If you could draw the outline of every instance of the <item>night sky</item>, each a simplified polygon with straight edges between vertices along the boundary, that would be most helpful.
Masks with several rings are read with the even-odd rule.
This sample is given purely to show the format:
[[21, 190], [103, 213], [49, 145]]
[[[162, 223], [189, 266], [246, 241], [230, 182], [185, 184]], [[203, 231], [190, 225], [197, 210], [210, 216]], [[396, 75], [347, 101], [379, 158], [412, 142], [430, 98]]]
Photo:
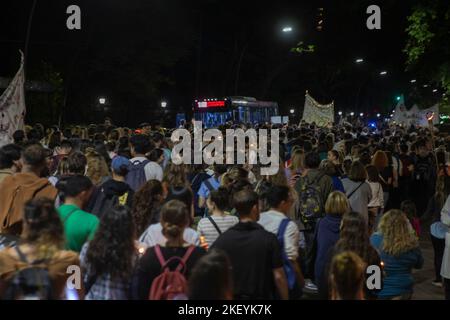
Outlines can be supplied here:
[[[177, 0], [80, 0], [38, 0], [32, 24], [27, 64], [27, 80], [46, 80], [41, 70], [44, 62], [61, 74], [66, 101], [63, 119], [67, 123], [93, 121], [90, 117], [100, 96], [108, 98], [109, 112], [116, 121], [131, 125], [160, 117], [160, 101], [167, 100], [170, 111], [191, 110], [194, 99], [238, 95], [279, 102], [281, 114], [287, 114], [290, 108], [302, 109], [304, 94], [307, 89], [321, 104], [335, 100], [336, 110], [362, 112], [388, 112], [394, 107], [396, 95], [404, 94], [408, 106], [414, 103], [413, 89], [410, 80], [416, 78], [414, 74], [405, 72], [405, 55], [402, 51], [405, 44], [406, 18], [414, 1], [275, 1], [267, 2], [248, 0], [199, 0], [195, 1]], [[16, 0], [2, 6], [0, 21], [0, 77], [12, 77], [17, 69], [19, 60], [17, 49], [23, 49], [32, 0]], [[42, 121], [46, 100], [38, 98], [42, 93], [26, 93], [29, 110], [28, 121]], [[382, 11], [382, 30], [368, 30], [366, 26], [366, 8], [372, 4], [378, 4]], [[81, 30], [71, 31], [66, 28], [66, 9], [71, 3], [81, 6]], [[317, 46], [314, 53], [293, 54], [289, 50], [300, 41]], [[318, 8], [324, 8], [323, 31], [317, 31]], [[293, 33], [283, 33], [281, 29], [288, 25], [293, 27]], [[56, 122], [58, 111], [45, 117]], [[355, 64], [355, 58], [364, 58], [364, 64]], [[383, 77], [378, 74], [384, 69], [389, 73]]]

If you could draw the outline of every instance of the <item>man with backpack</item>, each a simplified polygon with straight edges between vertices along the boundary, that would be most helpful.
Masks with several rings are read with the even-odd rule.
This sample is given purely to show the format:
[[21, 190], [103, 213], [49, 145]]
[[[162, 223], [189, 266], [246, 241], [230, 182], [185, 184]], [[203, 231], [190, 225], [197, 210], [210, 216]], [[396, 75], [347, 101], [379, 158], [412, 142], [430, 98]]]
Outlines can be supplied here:
[[233, 270], [234, 298], [240, 300], [245, 300], [288, 299], [288, 286], [285, 272], [283, 268], [283, 262], [280, 245], [275, 235], [267, 231], [258, 223], [259, 217], [258, 196], [254, 191], [246, 189], [233, 194], [233, 204], [239, 215], [240, 222], [223, 233], [214, 243], [211, 249], [216, 248], [223, 250], [229, 257]]
[[133, 158], [130, 160], [131, 164], [126, 179], [127, 184], [136, 192], [146, 181], [150, 180], [152, 174], [152, 170], [149, 159], [146, 158], [146, 154], [151, 151], [152, 147], [149, 137], [142, 135], [135, 135], [130, 138], [131, 152]]
[[318, 152], [308, 152], [305, 157], [305, 167], [306, 174], [298, 180], [294, 187], [299, 196], [299, 207], [297, 211], [297, 222], [304, 233], [307, 251], [312, 243], [317, 219], [324, 215], [324, 206], [329, 194], [334, 191], [332, 178], [319, 170], [320, 162], [320, 158]]
[[22, 172], [6, 177], [0, 185], [0, 233], [8, 233], [16, 235], [20, 235], [22, 231], [22, 220], [24, 204], [29, 200], [44, 197], [54, 200], [57, 194], [57, 191], [46, 178], [40, 178], [41, 174], [46, 167], [46, 159], [48, 155], [45, 149], [39, 143], [26, 147], [22, 154], [22, 161], [23, 165]]
[[304, 284], [303, 274], [302, 274], [298, 260], [299, 256], [299, 241], [300, 235], [296, 223], [291, 220], [286, 216], [295, 201], [290, 191], [289, 187], [274, 185], [266, 196], [266, 201], [270, 207], [269, 211], [261, 213], [258, 223], [264, 227], [268, 231], [276, 235], [282, 249], [282, 253], [284, 268], [288, 282], [290, 299], [297, 299], [301, 297], [301, 288]]

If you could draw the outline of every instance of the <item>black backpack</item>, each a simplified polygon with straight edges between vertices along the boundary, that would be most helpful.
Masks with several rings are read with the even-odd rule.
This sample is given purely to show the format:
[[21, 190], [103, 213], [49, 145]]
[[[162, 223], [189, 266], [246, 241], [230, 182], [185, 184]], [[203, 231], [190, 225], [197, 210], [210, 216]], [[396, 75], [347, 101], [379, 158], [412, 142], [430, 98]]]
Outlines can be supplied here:
[[36, 266], [45, 262], [43, 259], [37, 260], [30, 263], [25, 256], [16, 245], [15, 249], [21, 261], [27, 264], [27, 267], [21, 270], [17, 270], [10, 283], [3, 297], [6, 300], [49, 300], [53, 299], [51, 279], [47, 268]]
[[414, 173], [415, 179], [415, 180], [425, 182], [430, 180], [431, 179], [432, 169], [432, 164], [428, 157], [424, 159], [419, 158], [416, 164]]
[[[93, 209], [92, 208], [91, 213], [101, 219], [105, 213], [109, 212], [111, 209], [120, 204], [119, 197], [115, 195], [108, 197], [105, 193], [103, 189], [101, 189], [97, 196]], [[128, 192], [127, 195], [128, 197]]]

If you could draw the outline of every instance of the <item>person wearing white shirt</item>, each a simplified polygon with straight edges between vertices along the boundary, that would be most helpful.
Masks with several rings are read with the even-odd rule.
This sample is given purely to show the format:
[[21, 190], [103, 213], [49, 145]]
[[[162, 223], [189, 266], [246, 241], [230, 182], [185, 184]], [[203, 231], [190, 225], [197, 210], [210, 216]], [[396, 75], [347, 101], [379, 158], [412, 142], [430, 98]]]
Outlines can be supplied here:
[[[148, 247], [152, 247], [157, 244], [161, 245], [165, 245], [167, 239], [162, 233], [162, 227], [161, 223], [157, 223], [149, 226], [143, 233], [139, 238], [139, 242]], [[195, 246], [199, 246], [200, 242], [198, 233], [191, 228], [185, 228], [183, 235], [184, 241]]]
[[148, 155], [149, 162], [144, 168], [145, 173], [147, 181], [155, 179], [155, 180], [162, 181], [163, 175], [162, 163], [164, 162], [164, 152], [162, 149], [156, 148], [151, 151]]
[[[266, 230], [278, 236], [279, 228], [283, 220], [288, 219], [286, 215], [291, 207], [294, 203], [294, 198], [290, 191], [290, 188], [286, 186], [274, 185], [269, 193], [265, 195], [267, 203], [270, 207], [270, 210], [260, 214], [260, 218], [258, 222]], [[300, 287], [304, 287], [304, 279], [297, 260], [299, 251], [300, 235], [298, 228], [295, 222], [289, 221], [285, 230], [283, 237], [284, 242], [283, 249], [287, 257], [290, 261], [296, 273], [297, 278], [297, 282]]]

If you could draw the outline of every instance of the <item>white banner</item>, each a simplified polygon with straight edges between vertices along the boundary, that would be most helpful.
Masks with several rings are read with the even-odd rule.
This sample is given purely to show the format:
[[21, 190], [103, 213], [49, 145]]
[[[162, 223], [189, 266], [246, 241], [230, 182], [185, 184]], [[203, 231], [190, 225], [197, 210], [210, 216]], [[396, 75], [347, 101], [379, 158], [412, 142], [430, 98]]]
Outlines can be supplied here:
[[320, 104], [306, 92], [305, 98], [305, 102], [302, 120], [306, 121], [307, 123], [311, 123], [315, 122], [319, 127], [324, 127], [330, 124], [334, 123], [334, 102], [326, 105], [322, 105]]
[[25, 80], [24, 67], [24, 57], [22, 52], [20, 50], [21, 56], [21, 63], [18, 71], [13, 79], [0, 98], [0, 146], [13, 142], [12, 136], [15, 131], [24, 129], [24, 119], [26, 111], [25, 104], [25, 99], [24, 84]]
[[423, 127], [428, 126], [428, 122], [427, 118], [434, 113], [433, 122], [434, 125], [439, 124], [439, 106], [437, 105], [429, 108], [423, 109], [419, 109], [417, 105], [414, 105], [411, 109], [407, 110], [406, 106], [401, 102], [396, 106], [394, 115], [392, 120], [399, 124], [407, 126], [414, 125]]

